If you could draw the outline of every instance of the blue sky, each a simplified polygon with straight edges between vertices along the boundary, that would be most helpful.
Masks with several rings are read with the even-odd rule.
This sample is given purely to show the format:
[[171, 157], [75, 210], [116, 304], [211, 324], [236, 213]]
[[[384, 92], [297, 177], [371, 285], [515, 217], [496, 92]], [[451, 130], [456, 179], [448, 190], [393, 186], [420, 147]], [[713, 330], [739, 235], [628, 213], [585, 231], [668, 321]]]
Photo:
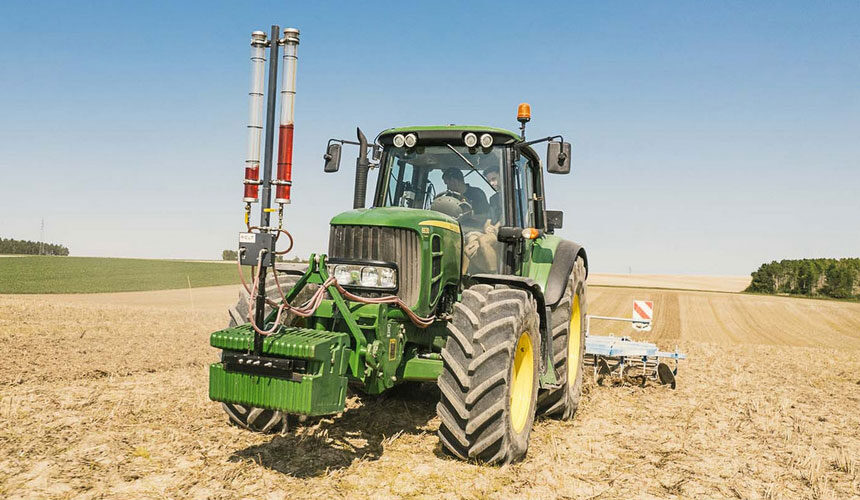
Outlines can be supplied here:
[[515, 128], [516, 105], [524, 100], [532, 105], [531, 137], [561, 133], [574, 145], [573, 175], [548, 177], [548, 207], [565, 210], [563, 236], [586, 244], [592, 269], [599, 272], [745, 274], [773, 258], [860, 256], [860, 2], [596, 2], [590, 3], [456, 2], [310, 3], [266, 2], [3, 2], [0, 14], [0, 236], [36, 240], [44, 217], [48, 240], [69, 246], [73, 255], [173, 258], [219, 258], [221, 249], [233, 247], [242, 224], [241, 182], [244, 157], [250, 32], [276, 23], [300, 28], [293, 200], [286, 217], [301, 256], [325, 248], [330, 216], [351, 207], [353, 150], [347, 149], [340, 174], [323, 174], [321, 156], [329, 136], [352, 138], [357, 124], [370, 136], [392, 125], [466, 123]]

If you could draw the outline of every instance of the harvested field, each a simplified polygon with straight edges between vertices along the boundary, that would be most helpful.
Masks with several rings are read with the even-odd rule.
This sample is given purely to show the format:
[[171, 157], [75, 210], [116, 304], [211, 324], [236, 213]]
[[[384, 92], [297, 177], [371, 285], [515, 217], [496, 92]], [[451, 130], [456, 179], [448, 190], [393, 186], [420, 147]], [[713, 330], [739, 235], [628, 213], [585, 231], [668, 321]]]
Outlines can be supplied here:
[[589, 283], [596, 286], [610, 286], [678, 289], [735, 292], [743, 291], [751, 282], [751, 276], [721, 276], [677, 275], [642, 275], [596, 273], [589, 275]]
[[[396, 497], [499, 498], [851, 498], [860, 494], [860, 304], [751, 295], [591, 286], [589, 293], [589, 313], [629, 316], [632, 298], [655, 300], [655, 330], [643, 335], [670, 349], [677, 345], [691, 356], [682, 365], [676, 392], [657, 386], [588, 386], [580, 411], [572, 422], [541, 420], [536, 425], [528, 458], [515, 466], [489, 467], [455, 461], [442, 454], [436, 438], [435, 390], [395, 393], [381, 398], [349, 398], [350, 410], [340, 416], [308, 422], [281, 436], [254, 435], [230, 426], [218, 405], [207, 400], [207, 365], [215, 356], [207, 335], [226, 321], [224, 309], [238, 294], [235, 287], [160, 292], [75, 296], [0, 296], [0, 335], [8, 352], [0, 361], [0, 496], [10, 498], [236, 498]], [[629, 333], [612, 325], [594, 324], [594, 332]]]

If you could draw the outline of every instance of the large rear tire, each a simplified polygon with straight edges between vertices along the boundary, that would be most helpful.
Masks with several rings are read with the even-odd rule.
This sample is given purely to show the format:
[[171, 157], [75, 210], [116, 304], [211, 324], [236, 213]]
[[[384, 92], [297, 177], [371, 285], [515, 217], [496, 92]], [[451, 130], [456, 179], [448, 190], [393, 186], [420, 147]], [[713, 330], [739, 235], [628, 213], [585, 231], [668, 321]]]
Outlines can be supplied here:
[[[232, 422], [240, 427], [256, 432], [280, 432], [284, 427], [286, 416], [282, 411], [252, 407], [239, 404], [222, 403], [222, 407]], [[248, 322], [249, 301], [250, 297], [247, 291], [242, 287], [236, 304], [228, 309], [229, 317], [228, 327], [234, 327]], [[290, 291], [304, 272], [304, 268], [283, 268], [279, 266], [278, 271], [278, 279], [285, 295]], [[281, 300], [274, 277], [270, 275], [266, 279], [266, 297], [280, 304]], [[292, 303], [299, 305], [308, 299], [316, 289], [318, 285], [307, 285]], [[290, 325], [295, 324], [301, 319], [293, 315], [287, 314], [283, 324]], [[273, 308], [267, 304], [264, 314], [268, 315]]]
[[560, 388], [547, 390], [541, 395], [538, 404], [540, 414], [568, 420], [573, 418], [579, 406], [582, 391], [585, 345], [585, 321], [587, 306], [587, 296], [586, 273], [584, 262], [581, 257], [577, 257], [564, 294], [558, 303], [551, 311], [553, 362], [556, 375], [561, 384]]
[[443, 449], [464, 460], [476, 460], [487, 463], [511, 463], [522, 459], [527, 453], [530, 433], [534, 418], [538, 387], [540, 342], [539, 321], [535, 302], [525, 291], [498, 286], [476, 285], [463, 291], [461, 302], [455, 304], [452, 320], [448, 326], [448, 337], [442, 353], [444, 368], [437, 382], [441, 393], [436, 412], [441, 421], [438, 433]]

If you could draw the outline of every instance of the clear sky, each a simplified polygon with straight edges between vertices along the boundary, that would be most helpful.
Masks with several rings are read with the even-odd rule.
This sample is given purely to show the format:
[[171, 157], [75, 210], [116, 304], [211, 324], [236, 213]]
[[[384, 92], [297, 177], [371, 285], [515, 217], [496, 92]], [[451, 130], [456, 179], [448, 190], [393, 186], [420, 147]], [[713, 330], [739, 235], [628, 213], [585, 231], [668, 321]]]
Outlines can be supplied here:
[[565, 210], [565, 227], [558, 233], [586, 245], [592, 270], [597, 272], [747, 274], [764, 261], [783, 258], [860, 256], [860, 3], [856, 2], [432, 2], [5, 2], [0, 7], [0, 236], [36, 240], [43, 217], [48, 241], [66, 244], [74, 255], [173, 258], [219, 258], [222, 249], [233, 248], [241, 228], [250, 31], [275, 25], [300, 27], [293, 200], [286, 217], [300, 256], [325, 248], [330, 216], [351, 208], [354, 149], [346, 149], [341, 173], [323, 174], [321, 157], [328, 137], [353, 138], [356, 124], [371, 137], [388, 126], [463, 123], [515, 128], [516, 104], [532, 103], [531, 137], [560, 133], [573, 144], [573, 174], [548, 177], [548, 207]]

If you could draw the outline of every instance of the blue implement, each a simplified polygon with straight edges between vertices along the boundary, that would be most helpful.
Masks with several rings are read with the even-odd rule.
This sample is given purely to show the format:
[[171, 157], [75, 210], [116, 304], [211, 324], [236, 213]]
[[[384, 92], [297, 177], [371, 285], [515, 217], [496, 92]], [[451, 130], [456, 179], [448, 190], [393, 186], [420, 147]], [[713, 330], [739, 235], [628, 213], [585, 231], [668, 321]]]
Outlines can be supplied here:
[[[653, 301], [634, 301], [632, 318], [591, 315], [586, 315], [585, 363], [593, 367], [595, 377], [600, 385], [607, 376], [622, 378], [626, 376], [638, 379], [643, 386], [648, 379], [658, 380], [661, 384], [669, 385], [673, 390], [676, 386], [675, 377], [678, 371], [678, 361], [688, 356], [677, 351], [671, 352], [659, 350], [658, 345], [648, 342], [635, 341], [629, 337], [589, 335], [591, 320], [603, 320], [629, 323], [638, 331], [650, 331], [653, 320]], [[670, 368], [664, 360], [674, 360], [674, 368]]]

